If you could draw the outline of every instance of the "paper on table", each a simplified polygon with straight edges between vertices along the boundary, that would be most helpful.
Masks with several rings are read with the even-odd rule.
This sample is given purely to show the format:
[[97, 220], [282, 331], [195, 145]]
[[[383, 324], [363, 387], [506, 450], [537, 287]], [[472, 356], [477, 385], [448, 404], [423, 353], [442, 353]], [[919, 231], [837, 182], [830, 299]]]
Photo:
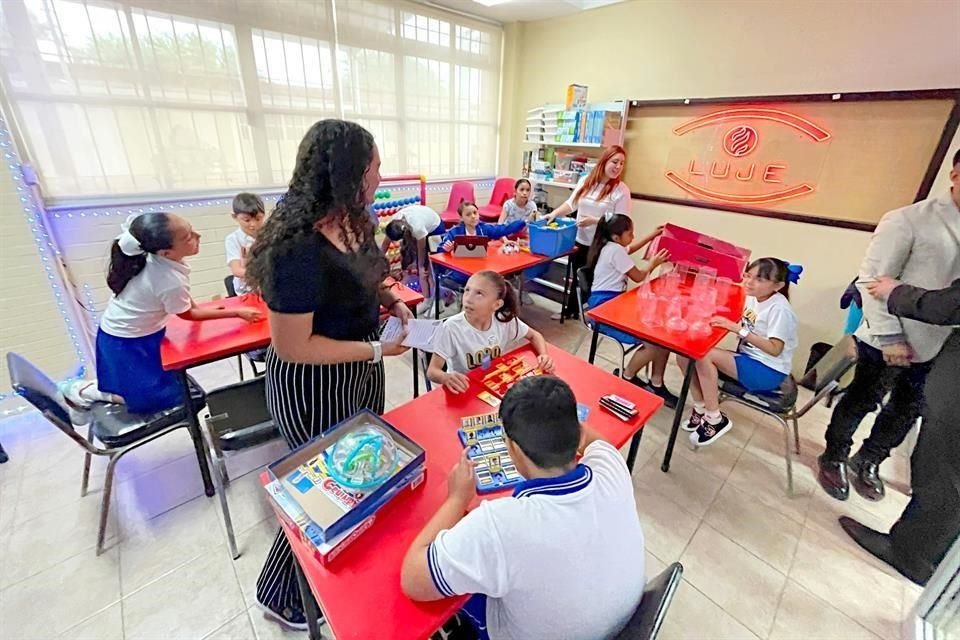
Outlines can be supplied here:
[[[403, 346], [432, 352], [433, 346], [433, 340], [437, 327], [443, 322], [436, 320], [409, 319], [407, 323], [407, 334], [402, 343]], [[403, 333], [403, 327], [399, 318], [391, 316], [381, 332], [381, 342], [396, 342]]]

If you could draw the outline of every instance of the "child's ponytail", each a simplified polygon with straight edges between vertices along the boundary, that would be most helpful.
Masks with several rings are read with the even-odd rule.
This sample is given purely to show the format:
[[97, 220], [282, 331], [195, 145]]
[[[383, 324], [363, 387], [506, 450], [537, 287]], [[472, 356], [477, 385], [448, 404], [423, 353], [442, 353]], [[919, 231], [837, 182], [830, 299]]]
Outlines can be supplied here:
[[115, 295], [119, 295], [131, 280], [145, 268], [148, 254], [171, 248], [173, 244], [173, 236], [170, 230], [170, 214], [162, 212], [144, 214], [129, 218], [122, 226], [123, 230], [111, 245], [111, 254], [107, 277], [107, 285]]
[[483, 277], [495, 287], [498, 299], [503, 300], [504, 304], [495, 312], [495, 317], [498, 321], [506, 323], [517, 319], [519, 315], [519, 298], [517, 293], [513, 286], [500, 274], [491, 270], [483, 270], [475, 275]]
[[591, 279], [602, 249], [608, 242], [612, 240], [614, 235], [620, 235], [632, 228], [633, 224], [629, 216], [619, 213], [607, 212], [600, 217], [592, 244], [589, 249], [585, 267], [591, 275]]

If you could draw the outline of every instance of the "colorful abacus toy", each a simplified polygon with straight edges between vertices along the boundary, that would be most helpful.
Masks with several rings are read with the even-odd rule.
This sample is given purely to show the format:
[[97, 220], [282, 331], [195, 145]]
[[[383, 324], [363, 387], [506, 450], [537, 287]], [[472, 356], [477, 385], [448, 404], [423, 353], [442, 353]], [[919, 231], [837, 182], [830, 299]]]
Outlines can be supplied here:
[[387, 217], [395, 214], [404, 207], [421, 202], [421, 198], [417, 196], [395, 199], [390, 199], [390, 191], [381, 191], [377, 195], [378, 200], [372, 206], [378, 217]]

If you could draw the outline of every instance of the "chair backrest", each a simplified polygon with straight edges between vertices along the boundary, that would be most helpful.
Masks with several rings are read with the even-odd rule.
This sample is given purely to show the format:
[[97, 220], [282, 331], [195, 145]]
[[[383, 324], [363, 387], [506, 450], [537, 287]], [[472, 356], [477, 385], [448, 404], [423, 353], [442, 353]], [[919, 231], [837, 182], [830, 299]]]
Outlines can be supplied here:
[[576, 292], [580, 310], [580, 314], [581, 320], [585, 327], [592, 330], [584, 310], [591, 294], [591, 290], [592, 284], [589, 271], [586, 267], [580, 267], [576, 273]]
[[815, 396], [819, 394], [830, 385], [836, 382], [857, 363], [857, 349], [855, 340], [852, 336], [846, 335], [827, 352], [823, 355], [811, 369], [805, 373], [801, 379], [800, 384], [814, 391]]
[[683, 566], [678, 562], [674, 562], [647, 584], [640, 603], [628, 623], [615, 638], [615, 640], [654, 640], [658, 635], [675, 592], [679, 585], [683, 571]]
[[514, 196], [514, 186], [515, 182], [513, 178], [498, 178], [495, 182], [491, 195], [489, 205], [501, 208], [506, 201]]
[[456, 211], [461, 203], [465, 201], [476, 202], [474, 193], [473, 182], [461, 181], [454, 183], [451, 187], [447, 208], [449, 210]]
[[6, 359], [12, 387], [16, 393], [24, 398], [32, 405], [42, 412], [50, 414], [63, 423], [55, 425], [62, 429], [72, 429], [68, 410], [66, 406], [59, 398], [59, 394], [56, 383], [23, 357], [13, 352], [8, 352]]
[[237, 295], [235, 288], [234, 279], [234, 275], [229, 275], [225, 277], [224, 282], [225, 288], [229, 297], [236, 297]]
[[206, 396], [207, 407], [210, 413], [207, 424], [212, 434], [219, 435], [259, 425], [267, 426], [272, 424], [272, 418], [268, 411], [266, 402], [265, 377], [261, 376], [249, 380], [233, 384], [210, 391]]

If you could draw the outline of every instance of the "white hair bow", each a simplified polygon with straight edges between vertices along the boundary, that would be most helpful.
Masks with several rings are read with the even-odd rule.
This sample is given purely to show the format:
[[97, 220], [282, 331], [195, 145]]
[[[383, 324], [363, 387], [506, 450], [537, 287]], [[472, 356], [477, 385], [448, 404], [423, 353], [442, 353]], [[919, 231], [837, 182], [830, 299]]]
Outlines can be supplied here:
[[130, 233], [129, 228], [131, 224], [138, 215], [130, 215], [121, 226], [122, 231], [116, 238], [120, 248], [123, 253], [128, 256], [135, 256], [144, 254], [145, 252], [142, 247], [139, 240]]

